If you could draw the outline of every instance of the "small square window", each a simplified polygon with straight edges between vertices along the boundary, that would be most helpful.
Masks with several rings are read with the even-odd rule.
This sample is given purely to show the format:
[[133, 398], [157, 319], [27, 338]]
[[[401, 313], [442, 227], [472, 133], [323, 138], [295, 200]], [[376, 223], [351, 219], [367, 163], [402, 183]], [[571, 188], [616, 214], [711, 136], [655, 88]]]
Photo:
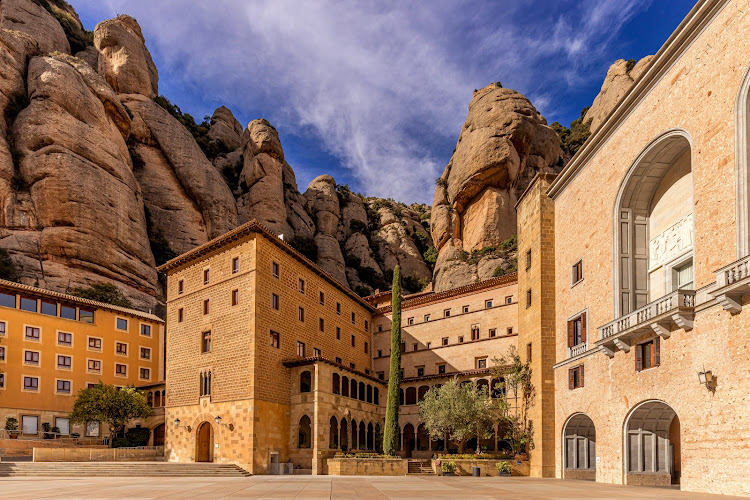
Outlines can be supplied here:
[[58, 355], [57, 358], [57, 367], [60, 369], [66, 369], [68, 370], [72, 368], [72, 359], [70, 356]]
[[232, 259], [232, 273], [235, 274], [239, 272], [239, 257], [236, 257]]
[[572, 267], [571, 274], [572, 285], [574, 285], [583, 279], [582, 266], [582, 260], [577, 261]]
[[178, 294], [182, 294], [184, 291], [184, 280], [179, 280], [178, 283]]
[[507, 330], [507, 335], [512, 335], [513, 333], [513, 327], [508, 327]]
[[0, 361], [5, 361], [6, 359], [6, 349], [4, 346], [0, 346]]
[[449, 339], [448, 337], [444, 337], [443, 339], [442, 337], [442, 344], [443, 346], [447, 346], [449, 343]]
[[445, 374], [446, 372], [446, 364], [440, 364], [438, 365], [437, 366], [438, 370], [438, 374]]
[[279, 264], [275, 262], [272, 262], [272, 275], [273, 277], [278, 279], [279, 277]]
[[39, 341], [40, 339], [40, 328], [36, 327], [27, 326], [25, 329], [25, 340]]
[[150, 369], [148, 368], [140, 368], [139, 371], [139, 378], [142, 380], [150, 380]]
[[89, 337], [88, 340], [88, 345], [89, 349], [100, 351], [102, 347], [102, 339], [100, 338]]
[[141, 347], [140, 350], [140, 359], [145, 360], [150, 360], [151, 358], [151, 349], [146, 347]]
[[299, 308], [298, 306], [298, 319], [300, 322], [304, 322], [305, 320], [305, 313], [304, 308], [300, 306]]
[[119, 364], [115, 364], [115, 371], [116, 375], [121, 376], [126, 376], [127, 374], [127, 367], [125, 364], [121, 364], [117, 363]]
[[7, 332], [7, 323], [4, 321], [0, 321], [0, 336], [5, 336]]
[[208, 315], [210, 311], [210, 299], [205, 299], [203, 302], [203, 315]]
[[335, 359], [335, 363], [341, 365], [342, 363], [342, 359], [340, 357], [336, 357]]
[[485, 301], [485, 307], [488, 308], [488, 309], [493, 307], [493, 300], [491, 299], [489, 299]]
[[505, 297], [505, 303], [508, 304], [512, 304], [512, 300], [513, 298], [512, 296], [509, 296]]
[[424, 322], [429, 322], [430, 318], [430, 315], [428, 314], [426, 315], [424, 315]]
[[660, 366], [660, 340], [658, 336], [649, 341], [641, 343], [635, 346], [636, 366], [636, 371], [641, 371]]
[[305, 292], [305, 282], [304, 280], [300, 278], [298, 281], [298, 291], [302, 294], [306, 293]]
[[183, 308], [179, 308], [178, 311], [178, 317], [177, 321], [179, 322], [183, 322], [184, 318], [184, 310]]
[[380, 350], [377, 350], [377, 357], [382, 357], [382, 350], [378, 349]]
[[63, 346], [69, 347], [72, 346], [73, 338], [73, 337], [72, 333], [62, 332], [58, 332], [58, 345]]
[[39, 387], [39, 381], [38, 377], [30, 377], [26, 376], [28, 377], [24, 377], [24, 390], [34, 391], [38, 391]]
[[68, 380], [57, 380], [56, 387], [56, 392], [59, 393], [66, 394], [70, 394], [71, 392], [71, 382]]
[[315, 348], [313, 349], [314, 353], [314, 357], [320, 358], [321, 356], [321, 350], [319, 348]]
[[476, 361], [476, 369], [483, 369], [487, 367], [487, 358], [477, 358]]
[[431, 342], [427, 342], [426, 344], [426, 348], [429, 349], [431, 348]]
[[489, 328], [489, 337], [492, 338], [497, 336], [497, 331], [495, 328], [491, 328], [490, 330]]
[[424, 368], [423, 366], [421, 367], [417, 367], [417, 376], [420, 377], [424, 376]]
[[413, 351], [418, 351], [419, 349], [419, 344], [417, 343], [413, 343]]
[[116, 327], [118, 330], [127, 331], [128, 329], [128, 320], [124, 318], [117, 318], [116, 321]]
[[151, 325], [145, 324], [141, 324], [140, 327], [140, 334], [143, 336], [147, 337], [151, 337]]
[[87, 364], [87, 368], [89, 372], [94, 373], [101, 373], [101, 361], [99, 360], [88, 360]]
[[116, 353], [119, 355], [127, 355], [127, 344], [119, 342], [116, 342]]
[[451, 313], [451, 310], [449, 309], [445, 309], [443, 312], [445, 318], [450, 317]]
[[24, 363], [30, 365], [39, 365], [40, 359], [40, 353], [36, 351], [24, 351]]
[[355, 368], [356, 370], [356, 366], [355, 363], [350, 363], [350, 369], [354, 370]]
[[231, 302], [232, 306], [237, 306], [239, 303], [239, 291], [238, 289], [234, 289], [231, 293]]
[[584, 365], [582, 364], [575, 367], [569, 369], [569, 389], [571, 390], [579, 388], [584, 386]]
[[380, 380], [384, 380], [384, 372], [380, 371], [382, 372], [377, 372], [377, 378]]
[[469, 311], [469, 307], [470, 306], [466, 305], [462, 307], [462, 312], [464, 313], [468, 313]]
[[409, 325], [413, 325], [414, 323], [414, 319], [415, 318], [411, 317], [407, 319], [407, 324]]
[[204, 285], [206, 285], [210, 283], [210, 269], [204, 269], [203, 272], [203, 279]]
[[458, 338], [458, 342], [461, 343], [465, 342], [464, 341], [464, 337], [463, 336], [459, 336]]
[[279, 333], [274, 331], [270, 331], [270, 343], [271, 347], [278, 348], [279, 348], [280, 344], [280, 335]]

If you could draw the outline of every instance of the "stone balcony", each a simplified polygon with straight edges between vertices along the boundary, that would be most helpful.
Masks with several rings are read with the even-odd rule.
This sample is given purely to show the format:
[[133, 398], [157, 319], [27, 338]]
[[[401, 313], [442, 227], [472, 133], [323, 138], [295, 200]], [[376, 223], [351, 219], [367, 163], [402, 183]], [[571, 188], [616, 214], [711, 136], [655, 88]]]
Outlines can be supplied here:
[[716, 289], [711, 293], [723, 308], [733, 314], [739, 313], [742, 309], [741, 295], [750, 293], [750, 255], [743, 258], [716, 271]]
[[598, 328], [599, 339], [596, 343], [600, 350], [609, 357], [613, 357], [616, 351], [629, 352], [634, 338], [649, 332], [654, 333], [665, 339], [670, 336], [673, 328], [692, 329], [693, 323], [695, 300], [695, 290], [677, 290], [608, 323]]
[[572, 347], [568, 347], [568, 358], [572, 358], [585, 353], [588, 349], [588, 342], [582, 342]]

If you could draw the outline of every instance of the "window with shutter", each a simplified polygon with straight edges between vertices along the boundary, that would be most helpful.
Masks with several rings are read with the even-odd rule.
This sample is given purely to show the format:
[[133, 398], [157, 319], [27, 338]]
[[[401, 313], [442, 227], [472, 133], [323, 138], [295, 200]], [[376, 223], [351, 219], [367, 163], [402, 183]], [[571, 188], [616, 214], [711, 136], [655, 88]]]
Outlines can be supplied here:
[[660, 366], [660, 338], [656, 337], [654, 341], [654, 359], [653, 366]]
[[636, 347], [635, 352], [636, 350], [635, 367], [636, 371], [642, 371], [643, 367], [643, 345], [640, 345]]
[[587, 336], [587, 328], [586, 317], [586, 313], [582, 313], [581, 316], [581, 343], [586, 342]]
[[574, 321], [572, 320], [567, 322], [568, 330], [568, 347], [571, 348], [575, 345], [574, 342], [575, 342], [574, 337]]
[[574, 369], [570, 368], [572, 369], [569, 369], [569, 388], [570, 390], [574, 389]]

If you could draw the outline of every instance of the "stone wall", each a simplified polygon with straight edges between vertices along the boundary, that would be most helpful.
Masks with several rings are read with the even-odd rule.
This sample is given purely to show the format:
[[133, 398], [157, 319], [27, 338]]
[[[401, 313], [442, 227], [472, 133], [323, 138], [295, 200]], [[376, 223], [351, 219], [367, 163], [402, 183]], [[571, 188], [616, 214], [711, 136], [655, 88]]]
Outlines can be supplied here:
[[[62, 448], [76, 445], [68, 439], [52, 440], [36, 440], [18, 439], [0, 438], [0, 456], [33, 456], [33, 449], [50, 448]], [[105, 445], [85, 445], [89, 448], [109, 448]]]
[[367, 459], [359, 458], [328, 458], [327, 463], [328, 475], [367, 476], [406, 476], [408, 461], [403, 459], [393, 458], [394, 459], [378, 458]]
[[99, 447], [91, 448], [37, 448], [35, 447], [33, 451], [33, 462], [113, 462], [156, 461], [163, 460], [163, 450], [159, 449], [133, 449], [103, 448]]
[[473, 467], [480, 467], [480, 476], [498, 476], [496, 464], [500, 462], [508, 462], [511, 466], [511, 476], [529, 476], [529, 461], [520, 461], [520, 465], [516, 460], [509, 459], [505, 460], [483, 459], [441, 459], [439, 460], [432, 460], [432, 466], [434, 471], [439, 474], [442, 466], [438, 466], [438, 462], [453, 461], [456, 465], [455, 475], [462, 476], [471, 476], [473, 473]]

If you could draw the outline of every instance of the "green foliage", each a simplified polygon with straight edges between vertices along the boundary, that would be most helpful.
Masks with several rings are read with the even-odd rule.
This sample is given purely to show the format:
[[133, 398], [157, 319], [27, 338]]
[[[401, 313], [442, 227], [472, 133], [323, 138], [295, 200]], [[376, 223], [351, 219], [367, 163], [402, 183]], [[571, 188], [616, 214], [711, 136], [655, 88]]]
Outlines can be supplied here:
[[336, 191], [339, 203], [342, 208], [348, 204], [350, 199], [353, 195], [353, 193], [347, 184], [336, 184]]
[[517, 272], [517, 265], [514, 264], [509, 267], [497, 266], [493, 272], [493, 277], [499, 277], [503, 276]]
[[400, 404], [399, 399], [399, 388], [401, 379], [401, 279], [400, 266], [396, 265], [393, 273], [392, 294], [392, 316], [390, 369], [388, 385], [387, 406], [383, 442], [383, 450], [386, 455], [394, 455], [398, 449], [400, 430], [398, 420], [398, 416]]
[[457, 467], [455, 462], [450, 460], [446, 461], [442, 461], [441, 464], [441, 468], [442, 472], [447, 473], [454, 473]]
[[416, 230], [410, 235], [417, 248], [421, 255], [428, 249], [429, 245], [429, 240], [426, 234]]
[[334, 458], [353, 458], [376, 459], [380, 459], [399, 458], [394, 455], [388, 455], [380, 453], [368, 453], [364, 452], [352, 453], [346, 453], [338, 452], [334, 454]]
[[71, 422], [77, 424], [85, 424], [89, 422], [101, 422], [109, 427], [112, 436], [121, 431], [128, 422], [135, 419], [145, 419], [153, 414], [153, 410], [147, 403], [146, 395], [132, 387], [117, 388], [100, 382], [94, 386], [82, 389], [77, 394], [70, 417]]
[[361, 297], [367, 297], [373, 294], [371, 287], [359, 285], [355, 287], [354, 292]]
[[626, 64], [626, 72], [629, 74], [632, 70], [636, 64], [636, 60], [631, 58], [631, 59], [628, 60]]
[[211, 139], [208, 135], [210, 127], [209, 117], [204, 117], [204, 119], [199, 125], [195, 120], [193, 116], [187, 113], [183, 113], [177, 105], [173, 104], [165, 97], [161, 95], [154, 98], [154, 101], [165, 109], [185, 127], [191, 134], [207, 158], [211, 160], [219, 156], [225, 155], [232, 151], [223, 141]]
[[72, 9], [68, 3], [63, 0], [32, 0], [37, 4], [44, 8], [57, 19], [63, 29], [71, 47], [71, 53], [74, 54], [83, 50], [87, 47], [93, 46], [93, 32], [80, 28], [72, 14], [64, 9]]
[[448, 454], [440, 455], [441, 460], [442, 459], [467, 460], [484, 459], [494, 460], [499, 459], [512, 458], [506, 453], [473, 453], [469, 454], [465, 453], [463, 454]]
[[494, 424], [496, 420], [492, 402], [490, 398], [486, 387], [480, 387], [474, 383], [460, 384], [457, 377], [454, 377], [443, 386], [430, 389], [419, 403], [419, 411], [420, 421], [424, 426], [429, 435], [436, 439], [440, 439], [447, 434], [450, 439], [461, 442], [477, 437], [477, 447], [480, 440], [489, 438]]
[[366, 234], [367, 230], [367, 224], [366, 224], [361, 221], [352, 219], [350, 222], [350, 230], [355, 233], [357, 232], [361, 233]]
[[18, 425], [19, 427], [18, 421], [16, 418], [12, 417], [6, 417], [6, 420], [4, 428], [5, 430], [14, 431], [18, 430]]
[[41, 426], [43, 433], [43, 439], [52, 439], [54, 438], [54, 434], [52, 432], [52, 427], [50, 423], [48, 422], [42, 422]]
[[425, 262], [431, 270], [434, 270], [438, 255], [438, 252], [434, 246], [429, 246], [423, 254], [423, 258]]
[[440, 177], [436, 179], [436, 184], [439, 188], [440, 187], [446, 188], [448, 183], [447, 184], [447, 180], [442, 177]]
[[102, 302], [121, 307], [132, 308], [133, 304], [120, 290], [116, 285], [110, 282], [94, 282], [88, 287], [78, 287], [71, 289], [69, 293], [72, 295], [91, 300]]
[[314, 238], [301, 236], [295, 236], [288, 241], [289, 245], [301, 253], [311, 261], [316, 262], [318, 255], [318, 245]]
[[[533, 424], [529, 417], [529, 412], [535, 403], [536, 391], [531, 381], [532, 371], [528, 362], [524, 363], [521, 358], [516, 346], [511, 346], [507, 354], [493, 360], [493, 378], [504, 379], [505, 391], [496, 391], [501, 397], [496, 399], [502, 422], [506, 431], [505, 438], [511, 443], [512, 453], [517, 454], [534, 449], [533, 437]], [[512, 393], [513, 405], [510, 404], [508, 399]]]
[[125, 437], [128, 447], [135, 447], [144, 446], [148, 445], [148, 443], [150, 436], [150, 430], [145, 427], [135, 427], [130, 429], [125, 433]]
[[497, 468], [498, 473], [505, 474], [510, 474], [512, 471], [511, 465], [506, 461], [500, 461], [495, 464], [496, 470]]
[[17, 277], [17, 274], [15, 266], [8, 250], [0, 247], [0, 279], [4, 279], [10, 281], [16, 281]]
[[570, 155], [574, 155], [586, 141], [590, 135], [590, 127], [592, 118], [584, 122], [584, 116], [590, 107], [586, 107], [581, 110], [580, 117], [572, 122], [571, 121], [570, 128], [563, 127], [559, 122], [554, 122], [550, 125], [560, 136], [562, 149]]
[[424, 280], [420, 280], [420, 279], [414, 276], [407, 276], [402, 278], [403, 288], [407, 291], [411, 293], [416, 293], [421, 292], [425, 288], [428, 283]]

